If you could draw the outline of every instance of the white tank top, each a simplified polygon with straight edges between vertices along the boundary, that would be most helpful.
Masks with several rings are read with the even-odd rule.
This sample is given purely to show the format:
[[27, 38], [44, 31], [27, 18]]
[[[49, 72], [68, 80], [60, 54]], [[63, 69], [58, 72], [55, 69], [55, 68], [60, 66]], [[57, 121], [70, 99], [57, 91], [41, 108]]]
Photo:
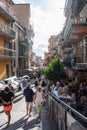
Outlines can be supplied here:
[[40, 105], [43, 100], [42, 93], [43, 92], [38, 92], [37, 90], [36, 95], [36, 100], [35, 101], [36, 105]]

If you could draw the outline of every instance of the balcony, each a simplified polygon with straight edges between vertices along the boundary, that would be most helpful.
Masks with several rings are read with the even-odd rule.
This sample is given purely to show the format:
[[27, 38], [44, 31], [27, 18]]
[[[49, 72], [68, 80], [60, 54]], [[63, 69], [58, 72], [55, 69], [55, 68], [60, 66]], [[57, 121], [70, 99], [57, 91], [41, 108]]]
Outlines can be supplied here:
[[69, 36], [69, 34], [71, 30], [72, 23], [71, 18], [70, 18], [66, 20], [66, 22], [64, 30], [64, 41], [68, 41], [67, 40]]
[[82, 71], [86, 71], [87, 69], [87, 63], [76, 63], [73, 69]]
[[73, 48], [71, 45], [72, 44], [67, 44], [69, 43], [65, 44], [62, 46], [62, 49], [63, 53], [68, 53], [68, 54], [72, 52]]
[[28, 47], [28, 43], [27, 45], [26, 41], [20, 41], [20, 44], [26, 47]]
[[71, 9], [72, 4], [72, 0], [66, 0], [65, 5], [64, 11], [65, 13], [65, 17], [69, 17], [67, 16], [71, 15], [72, 10]]
[[29, 54], [25, 52], [24, 53], [22, 52], [19, 53], [19, 58], [29, 58]]
[[[86, 45], [84, 46], [83, 44], [79, 46], [74, 50], [73, 51], [73, 55], [71, 56], [72, 62], [71, 61], [73, 69], [79, 70], [83, 70], [81, 71], [86, 70], [87, 70], [87, 46]], [[69, 54], [69, 56], [70, 56], [70, 55]]]
[[76, 23], [69, 18], [68, 20], [67, 18], [66, 25], [64, 31], [64, 41], [67, 41], [72, 43], [76, 43], [81, 40], [82, 37], [83, 39], [83, 35], [84, 37], [87, 33], [87, 21], [85, 20], [86, 21], [82, 20], [82, 17], [81, 20], [79, 23]]
[[16, 51], [12, 49], [6, 48], [0, 46], [0, 59], [11, 59], [16, 57]]
[[10, 21], [14, 22], [15, 21], [15, 17], [14, 19], [12, 11], [9, 6], [5, 5], [4, 3], [0, 1], [0, 15], [4, 17], [6, 21], [10, 22]]
[[6, 24], [4, 23], [0, 23], [0, 35], [1, 35], [7, 38], [8, 39], [14, 39], [16, 35], [15, 31], [10, 27]]
[[25, 40], [27, 45], [29, 49], [32, 49], [33, 43], [33, 41], [27, 38]]
[[66, 53], [70, 54], [72, 52], [73, 48], [64, 48], [63, 53], [65, 54]]
[[29, 51], [27, 50], [25, 49], [27, 48], [22, 45], [20, 45], [19, 48], [19, 58], [29, 58]]

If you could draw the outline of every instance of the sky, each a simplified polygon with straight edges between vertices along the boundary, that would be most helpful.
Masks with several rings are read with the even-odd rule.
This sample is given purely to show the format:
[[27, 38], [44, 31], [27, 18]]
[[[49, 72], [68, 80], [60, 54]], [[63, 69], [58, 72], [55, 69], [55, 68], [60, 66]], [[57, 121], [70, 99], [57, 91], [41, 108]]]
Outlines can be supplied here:
[[48, 41], [51, 36], [52, 35], [56, 35], [60, 33], [60, 31], [62, 31], [65, 22], [64, 11], [65, 0], [13, 0], [15, 4], [16, 3], [25, 3], [23, 4], [28, 3], [30, 4], [31, 14], [31, 21], [33, 25], [35, 34], [35, 37], [33, 39], [34, 44], [33, 46], [33, 50], [36, 54], [37, 56], [41, 56], [43, 59], [44, 55], [45, 54], [43, 53], [48, 51], [48, 43], [49, 45]]

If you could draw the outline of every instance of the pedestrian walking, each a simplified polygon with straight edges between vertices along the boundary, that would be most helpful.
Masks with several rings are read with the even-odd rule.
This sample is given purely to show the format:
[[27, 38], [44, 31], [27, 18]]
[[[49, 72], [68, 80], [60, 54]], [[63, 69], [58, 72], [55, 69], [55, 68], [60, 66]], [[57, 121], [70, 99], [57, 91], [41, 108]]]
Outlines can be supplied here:
[[14, 94], [8, 87], [4, 87], [6, 88], [2, 91], [1, 90], [0, 97], [0, 98], [2, 102], [4, 111], [8, 118], [7, 127], [10, 125], [11, 115], [12, 106], [12, 102], [14, 98]]
[[32, 116], [31, 115], [33, 103], [34, 92], [33, 91], [30, 87], [31, 87], [31, 84], [29, 82], [23, 92], [24, 97], [25, 95], [26, 107], [26, 115]]
[[43, 94], [42, 87], [40, 85], [37, 89], [36, 94], [35, 92], [34, 102], [35, 102], [38, 114], [38, 118], [39, 117], [41, 116], [41, 110], [43, 101], [45, 97], [44, 92]]
[[20, 81], [20, 86], [22, 91], [23, 91], [27, 84], [23, 76]]
[[38, 77], [36, 77], [34, 83], [36, 88], [39, 84], [39, 80]]
[[8, 85], [9, 89], [14, 93], [15, 93], [15, 90], [10, 81], [9, 80]]

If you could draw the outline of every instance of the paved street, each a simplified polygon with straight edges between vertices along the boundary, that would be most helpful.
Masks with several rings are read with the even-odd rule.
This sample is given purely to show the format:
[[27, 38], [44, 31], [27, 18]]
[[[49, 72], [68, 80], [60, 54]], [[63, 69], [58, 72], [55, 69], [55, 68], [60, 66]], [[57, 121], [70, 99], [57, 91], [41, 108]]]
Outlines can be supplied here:
[[42, 115], [41, 119], [37, 118], [36, 106], [35, 105], [33, 106], [32, 117], [30, 117], [26, 116], [25, 105], [25, 101], [23, 96], [21, 95], [15, 99], [14, 102], [13, 109], [11, 115], [12, 113], [11, 125], [7, 128], [5, 128], [6, 126], [7, 119], [5, 114], [4, 114], [2, 106], [0, 106], [0, 130], [6, 130], [4, 129], [11, 130], [52, 130], [51, 127], [48, 116], [47, 111], [47, 105], [44, 106], [42, 110]]

